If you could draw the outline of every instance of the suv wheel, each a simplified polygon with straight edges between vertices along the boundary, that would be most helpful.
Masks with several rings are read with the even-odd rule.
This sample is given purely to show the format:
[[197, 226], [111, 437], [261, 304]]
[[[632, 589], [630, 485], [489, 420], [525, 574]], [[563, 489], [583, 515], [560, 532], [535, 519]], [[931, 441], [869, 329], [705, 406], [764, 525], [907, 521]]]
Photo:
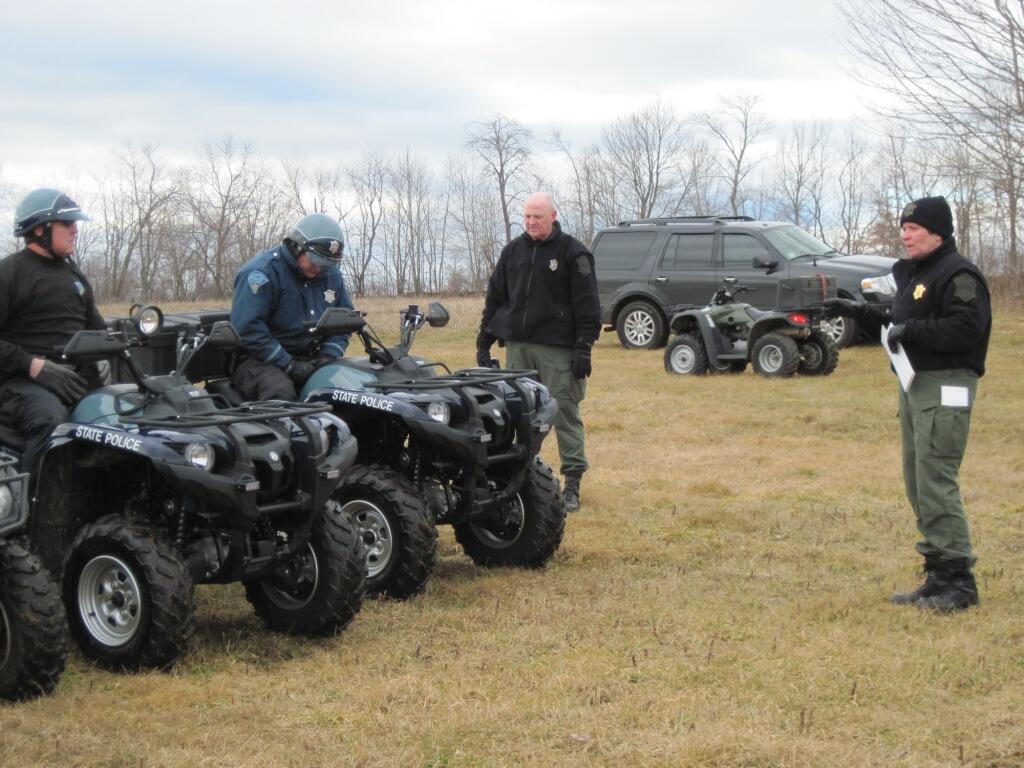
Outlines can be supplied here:
[[650, 303], [645, 301], [635, 301], [625, 306], [618, 314], [616, 326], [619, 339], [622, 345], [628, 349], [654, 349], [664, 345], [666, 338], [666, 324], [660, 310]]
[[819, 328], [820, 332], [829, 339], [837, 350], [849, 346], [852, 342], [857, 332], [856, 323], [852, 318], [836, 317], [832, 317], [821, 321]]

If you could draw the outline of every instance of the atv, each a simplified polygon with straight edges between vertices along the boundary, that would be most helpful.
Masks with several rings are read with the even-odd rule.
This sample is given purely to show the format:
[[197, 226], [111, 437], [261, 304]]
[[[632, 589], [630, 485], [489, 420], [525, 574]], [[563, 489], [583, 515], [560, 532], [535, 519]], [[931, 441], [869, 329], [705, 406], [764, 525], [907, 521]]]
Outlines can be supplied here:
[[[304, 403], [329, 404], [358, 438], [358, 464], [347, 473], [332, 497], [355, 522], [367, 546], [367, 591], [401, 599], [422, 592], [436, 561], [437, 524], [451, 524], [465, 553], [481, 566], [543, 567], [561, 544], [566, 517], [553, 471], [537, 456], [555, 418], [557, 404], [531, 370], [468, 369], [452, 371], [443, 363], [427, 361], [409, 354], [421, 326], [444, 327], [450, 318], [442, 304], [432, 302], [425, 314], [415, 304], [400, 312], [401, 334], [399, 345], [387, 347], [366, 323], [362, 312], [330, 307], [310, 330], [312, 356], [320, 340], [346, 331], [356, 334], [366, 354], [329, 361], [316, 369], [299, 394]], [[175, 316], [191, 327], [184, 336], [224, 319], [227, 312]], [[206, 391], [237, 399], [227, 379], [207, 380]]]
[[[93, 389], [72, 409], [69, 422], [55, 427], [32, 474], [30, 539], [49, 569], [62, 574], [63, 595], [71, 633], [86, 655], [111, 668], [169, 667], [185, 652], [194, 627], [194, 584], [241, 582], [257, 615], [272, 629], [303, 634], [334, 632], [347, 626], [362, 605], [366, 556], [357, 531], [329, 500], [337, 484], [356, 456], [356, 443], [345, 424], [323, 405], [269, 402], [230, 407], [188, 381], [210, 359], [241, 344], [235, 331], [225, 322], [182, 354], [180, 374], [146, 376], [130, 354], [129, 334], [80, 330], [62, 351], [63, 361], [76, 366], [111, 361], [130, 381]], [[138, 335], [159, 322], [141, 314]]]
[[27, 522], [29, 501], [27, 475], [16, 471], [17, 457], [0, 449], [0, 698], [17, 700], [51, 692], [55, 687], [64, 669], [68, 650], [68, 634], [64, 608], [58, 588], [38, 558], [27, 549], [27, 542], [21, 534]]
[[[805, 375], [827, 375], [833, 373], [838, 361], [838, 351], [829, 337], [819, 327], [825, 311], [802, 298], [795, 303], [807, 305], [796, 309], [761, 310], [735, 299], [738, 294], [753, 291], [729, 276], [705, 307], [678, 310], [671, 314], [669, 327], [676, 335], [665, 349], [664, 366], [668, 373], [697, 375], [710, 372], [742, 373], [750, 361], [756, 373], [769, 377], [788, 377], [798, 372]], [[814, 281], [799, 279], [780, 281], [780, 293], [796, 290], [800, 296], [803, 285]], [[822, 299], [828, 297], [828, 285], [822, 285]]]

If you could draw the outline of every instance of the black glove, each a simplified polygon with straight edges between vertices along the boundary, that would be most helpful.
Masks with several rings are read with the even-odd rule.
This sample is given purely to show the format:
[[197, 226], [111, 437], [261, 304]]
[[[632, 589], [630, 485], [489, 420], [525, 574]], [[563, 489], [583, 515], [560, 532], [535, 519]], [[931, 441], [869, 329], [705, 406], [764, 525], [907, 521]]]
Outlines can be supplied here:
[[899, 324], [894, 324], [890, 327], [887, 338], [889, 347], [892, 352], [897, 352], [897, 344], [902, 343], [907, 340], [907, 324], [901, 323]]
[[50, 361], [46, 360], [34, 380], [58, 396], [63, 403], [70, 406], [82, 398], [86, 391], [86, 380], [72, 369]]
[[574, 378], [579, 379], [588, 377], [592, 374], [591, 351], [591, 344], [579, 339], [574, 348], [571, 361], [571, 372]]
[[828, 316], [840, 316], [855, 319], [861, 319], [865, 312], [866, 306], [863, 302], [842, 298], [832, 298], [824, 300], [823, 304]]
[[478, 347], [476, 351], [476, 362], [478, 367], [485, 368], [492, 368], [492, 360], [489, 347], [487, 348]]
[[314, 365], [309, 362], [293, 359], [286, 368], [285, 372], [296, 386], [300, 386], [304, 384], [309, 377], [311, 376], [315, 369]]

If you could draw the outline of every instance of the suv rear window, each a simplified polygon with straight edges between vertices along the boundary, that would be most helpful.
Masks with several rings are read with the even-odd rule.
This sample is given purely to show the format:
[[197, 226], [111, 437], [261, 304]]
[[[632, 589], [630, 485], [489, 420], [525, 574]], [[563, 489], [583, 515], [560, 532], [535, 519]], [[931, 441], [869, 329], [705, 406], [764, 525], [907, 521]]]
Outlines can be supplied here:
[[695, 233], [691, 234], [680, 234], [670, 237], [660, 266], [666, 270], [706, 270], [711, 268], [712, 252], [715, 237], [714, 233]]
[[598, 268], [615, 269], [631, 269], [639, 267], [644, 261], [655, 238], [655, 232], [610, 232], [602, 235], [598, 241], [593, 254]]

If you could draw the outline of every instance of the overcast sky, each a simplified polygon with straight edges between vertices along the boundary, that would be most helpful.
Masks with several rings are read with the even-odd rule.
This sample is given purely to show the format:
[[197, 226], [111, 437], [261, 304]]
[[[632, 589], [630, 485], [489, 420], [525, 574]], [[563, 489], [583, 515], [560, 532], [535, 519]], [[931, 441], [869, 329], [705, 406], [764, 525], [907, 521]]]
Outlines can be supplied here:
[[830, 0], [727, 0], [720, 2], [637, 0], [581, 0], [498, 2], [486, 0], [363, 0], [359, 2], [173, 0], [124, 2], [38, 1], [6, 4], [0, 24], [0, 163], [6, 181], [21, 188], [100, 172], [114, 150], [127, 142], [158, 145], [164, 157], [187, 157], [204, 141], [230, 135], [251, 142], [262, 155], [303, 155], [317, 162], [346, 161], [370, 146], [439, 156], [462, 146], [467, 124], [502, 112], [544, 136], [556, 127], [577, 144], [596, 138], [603, 123], [659, 98], [682, 113], [713, 108], [718, 95], [742, 92], [761, 95], [763, 112], [774, 119], [850, 118], [862, 110], [856, 88], [841, 68], [841, 22]]

